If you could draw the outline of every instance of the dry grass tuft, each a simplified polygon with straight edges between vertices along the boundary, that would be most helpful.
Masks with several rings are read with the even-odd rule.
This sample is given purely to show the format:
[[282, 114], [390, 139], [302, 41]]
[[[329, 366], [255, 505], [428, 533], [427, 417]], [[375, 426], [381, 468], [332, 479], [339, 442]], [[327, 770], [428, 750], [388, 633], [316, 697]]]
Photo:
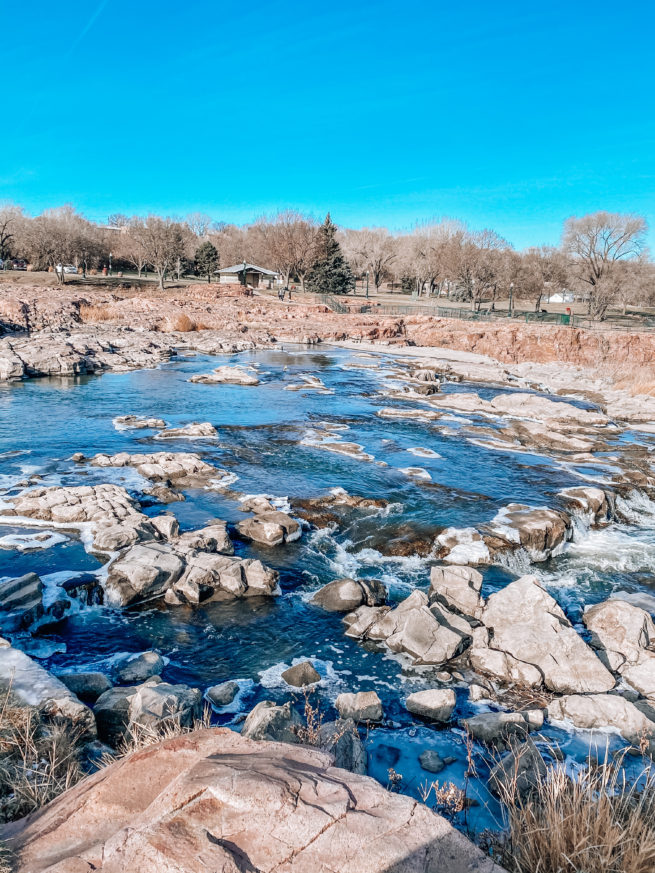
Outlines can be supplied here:
[[80, 318], [83, 323], [95, 323], [106, 322], [116, 320], [116, 314], [109, 306], [94, 304], [80, 304], [79, 311]]
[[8, 693], [0, 710], [0, 820], [7, 821], [19, 818], [44, 805], [81, 779], [84, 775], [78, 759], [76, 739], [62, 727], [44, 724], [35, 710], [11, 705]]
[[639, 779], [630, 781], [621, 768], [624, 759], [608, 760], [601, 763], [590, 761], [574, 775], [569, 775], [561, 765], [549, 765], [545, 776], [528, 795], [521, 796], [514, 780], [498, 786], [507, 815], [508, 833], [505, 838], [491, 837], [491, 846], [496, 859], [511, 873], [652, 873], [655, 869], [655, 775], [648, 766]]
[[173, 330], [180, 332], [192, 332], [197, 330], [197, 323], [184, 313], [180, 313], [173, 322]]
[[107, 765], [120, 758], [168, 739], [188, 734], [194, 731], [206, 729], [211, 727], [211, 708], [207, 705], [204, 709], [201, 717], [196, 719], [189, 725], [182, 725], [178, 716], [172, 716], [152, 726], [135, 724], [131, 725], [129, 735], [123, 742], [114, 754], [108, 754], [103, 758], [102, 763]]

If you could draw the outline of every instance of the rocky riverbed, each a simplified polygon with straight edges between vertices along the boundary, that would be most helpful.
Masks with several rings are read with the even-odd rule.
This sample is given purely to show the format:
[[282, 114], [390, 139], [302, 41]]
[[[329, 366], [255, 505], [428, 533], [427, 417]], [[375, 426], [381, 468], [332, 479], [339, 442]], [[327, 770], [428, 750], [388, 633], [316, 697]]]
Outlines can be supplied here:
[[[575, 763], [590, 753], [631, 747], [647, 752], [655, 742], [655, 605], [651, 585], [655, 540], [652, 401], [619, 392], [587, 372], [495, 362], [469, 354], [356, 344], [351, 349], [267, 340], [250, 344], [201, 330], [196, 336], [84, 326], [78, 332], [5, 337], [0, 355], [6, 380], [0, 412], [0, 607], [0, 679], [16, 705], [38, 709], [41, 718], [71, 726], [89, 770], [102, 748], [115, 749], [137, 732], [158, 729], [171, 720], [190, 727], [208, 704], [213, 722], [243, 736], [230, 755], [245, 754], [248, 741], [290, 742], [299, 761], [325, 770], [331, 759], [361, 778], [366, 774], [416, 800], [434, 778], [468, 789], [467, 825], [478, 831], [498, 823], [499, 808], [493, 787], [494, 757], [516, 755], [518, 742]], [[120, 815], [107, 823], [106, 841], [124, 827]], [[49, 857], [38, 828], [23, 832]], [[475, 757], [477, 777], [469, 780], [470, 754]], [[308, 712], [320, 720], [309, 730]]]

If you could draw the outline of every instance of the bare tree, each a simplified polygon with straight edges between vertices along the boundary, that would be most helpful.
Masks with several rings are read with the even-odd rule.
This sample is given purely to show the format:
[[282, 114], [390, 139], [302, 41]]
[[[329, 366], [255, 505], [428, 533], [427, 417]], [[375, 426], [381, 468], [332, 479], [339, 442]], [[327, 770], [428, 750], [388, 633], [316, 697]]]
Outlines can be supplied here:
[[599, 212], [580, 217], [571, 217], [565, 222], [562, 239], [562, 248], [570, 260], [573, 275], [579, 285], [587, 288], [589, 316], [603, 320], [616, 295], [616, 267], [619, 262], [638, 257], [644, 249], [647, 224], [644, 218], [639, 216], [604, 212]]
[[316, 238], [317, 226], [313, 218], [292, 210], [288, 209], [279, 212], [271, 218], [263, 217], [257, 220], [249, 230], [249, 249], [257, 252], [264, 262], [263, 266], [272, 267], [283, 276], [284, 282], [288, 287], [291, 275], [297, 276], [303, 290], [306, 276], [313, 263], [313, 252]]
[[560, 291], [566, 288], [568, 281], [567, 261], [563, 253], [554, 247], [543, 246], [530, 248], [521, 254], [513, 253], [509, 267], [511, 275], [510, 280], [514, 285], [514, 296], [518, 299], [528, 300], [534, 304], [535, 311], [540, 311], [542, 299], [545, 293]]
[[392, 266], [398, 255], [396, 241], [386, 228], [375, 227], [358, 230], [347, 230], [341, 232], [344, 251], [350, 262], [354, 272], [360, 274], [368, 270], [377, 292], [382, 283], [390, 274]]
[[143, 219], [133, 216], [129, 221], [125, 230], [114, 239], [114, 250], [117, 256], [135, 267], [139, 279], [142, 273], [148, 262], [146, 253], [144, 223]]
[[26, 244], [28, 252], [33, 263], [52, 267], [60, 284], [65, 283], [65, 272], [60, 268], [69, 263], [76, 266], [84, 259], [97, 251], [99, 247], [97, 228], [76, 212], [70, 205], [46, 211], [31, 221], [26, 233]]
[[10, 204], [0, 206], [0, 258], [3, 262], [15, 252], [16, 244], [16, 236], [20, 226], [25, 220], [21, 207]]
[[203, 240], [206, 238], [213, 223], [212, 218], [208, 215], [199, 212], [195, 212], [187, 215], [184, 223], [198, 240]]
[[142, 242], [145, 259], [153, 268], [157, 276], [160, 289], [163, 290], [167, 274], [177, 268], [180, 259], [184, 257], [185, 251], [185, 240], [183, 226], [169, 218], [163, 219], [154, 215], [149, 215], [137, 230]]

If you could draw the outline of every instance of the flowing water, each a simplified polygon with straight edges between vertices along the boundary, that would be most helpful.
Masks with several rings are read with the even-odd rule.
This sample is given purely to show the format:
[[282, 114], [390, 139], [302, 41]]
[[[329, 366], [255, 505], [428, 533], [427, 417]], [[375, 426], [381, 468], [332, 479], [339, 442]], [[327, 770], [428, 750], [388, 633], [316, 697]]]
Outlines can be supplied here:
[[[543, 455], [494, 450], [467, 437], [464, 429], [476, 416], [445, 416], [433, 422], [377, 418], [380, 407], [416, 407], [417, 402], [387, 397], [388, 389], [400, 386], [393, 357], [373, 357], [338, 349], [317, 352], [289, 347], [234, 356], [179, 358], [156, 369], [86, 378], [44, 379], [0, 385], [0, 487], [16, 494], [16, 483], [38, 474], [45, 486], [116, 482], [136, 495], [147, 484], [130, 468], [107, 469], [72, 463], [72, 453], [191, 451], [235, 475], [229, 490], [186, 490], [186, 501], [144, 509], [151, 514], [173, 510], [183, 530], [197, 528], [216, 516], [233, 524], [242, 518], [237, 494], [268, 494], [284, 509], [289, 498], [320, 496], [335, 488], [389, 502], [385, 509], [354, 511], [342, 529], [305, 530], [299, 541], [272, 549], [235, 541], [237, 555], [257, 557], [280, 571], [281, 597], [214, 603], [195, 609], [151, 604], [124, 610], [85, 606], [43, 634], [43, 665], [55, 672], [106, 668], [118, 654], [156, 648], [168, 659], [164, 679], [204, 688], [230, 678], [239, 681], [240, 693], [232, 705], [215, 713], [217, 723], [235, 726], [258, 701], [289, 699], [289, 688], [280, 677], [285, 667], [310, 657], [322, 677], [318, 692], [326, 714], [339, 692], [375, 689], [384, 702], [386, 722], [366, 735], [370, 774], [386, 785], [390, 767], [402, 775], [401, 790], [419, 796], [421, 785], [432, 778], [418, 763], [418, 754], [429, 748], [456, 759], [439, 777], [462, 785], [468, 767], [464, 734], [455, 724], [438, 729], [416, 719], [402, 706], [407, 693], [435, 686], [433, 668], [413, 668], [404, 659], [345, 637], [340, 615], [322, 611], [308, 603], [313, 591], [341, 575], [384, 580], [393, 602], [429, 584], [429, 558], [383, 556], [378, 547], [407, 529], [433, 537], [438, 528], [472, 526], [488, 521], [510, 501], [558, 507], [560, 489], [608, 478], [608, 460], [578, 469]], [[589, 530], [582, 524], [563, 554], [533, 568], [578, 628], [583, 606], [617, 593], [652, 609], [655, 603], [652, 569], [655, 556], [655, 506], [636, 493], [630, 503], [636, 524]], [[42, 528], [0, 526], [0, 577], [34, 571], [53, 584], [80, 570], [96, 572], [101, 565], [71, 533], [38, 543], [23, 537]], [[164, 418], [170, 426], [208, 420], [219, 430], [217, 439], [160, 441], [153, 431], [117, 429], [111, 420], [127, 413]], [[258, 387], [192, 384], [187, 379], [223, 363], [252, 364], [262, 380]], [[486, 789], [484, 767], [469, 790], [481, 803], [471, 811], [473, 826], [491, 825], [499, 811]], [[519, 565], [486, 569], [483, 594], [488, 595], [526, 569]], [[574, 759], [589, 747], [588, 735], [546, 729]], [[362, 446], [360, 459], [320, 448], [327, 436]], [[457, 717], [485, 710], [485, 704], [470, 704], [464, 683], [457, 687]], [[485, 399], [508, 389], [448, 383], [444, 391], [477, 390]], [[485, 427], [499, 425], [485, 418]]]

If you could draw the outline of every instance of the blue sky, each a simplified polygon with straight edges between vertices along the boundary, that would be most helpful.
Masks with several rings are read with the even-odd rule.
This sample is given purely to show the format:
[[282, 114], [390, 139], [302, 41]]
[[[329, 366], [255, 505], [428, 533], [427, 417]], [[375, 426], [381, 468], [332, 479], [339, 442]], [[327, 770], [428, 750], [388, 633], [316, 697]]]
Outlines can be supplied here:
[[457, 216], [476, 228], [491, 226], [517, 246], [557, 242], [565, 217], [601, 209], [639, 212], [649, 219], [651, 248], [655, 248], [655, 65], [653, 56], [654, 2], [643, 0], [619, 6], [614, 2], [448, 2], [419, 0], [312, 3], [293, 0], [234, 2], [199, 0], [65, 0], [61, 3], [0, 0], [3, 23], [2, 59], [6, 86], [0, 147], [0, 199], [21, 202], [31, 213], [69, 201], [92, 219], [104, 219], [110, 212], [180, 214], [200, 210], [222, 220], [242, 222], [289, 205], [322, 217], [329, 208], [336, 222], [354, 227], [385, 224], [397, 230], [436, 216]]

